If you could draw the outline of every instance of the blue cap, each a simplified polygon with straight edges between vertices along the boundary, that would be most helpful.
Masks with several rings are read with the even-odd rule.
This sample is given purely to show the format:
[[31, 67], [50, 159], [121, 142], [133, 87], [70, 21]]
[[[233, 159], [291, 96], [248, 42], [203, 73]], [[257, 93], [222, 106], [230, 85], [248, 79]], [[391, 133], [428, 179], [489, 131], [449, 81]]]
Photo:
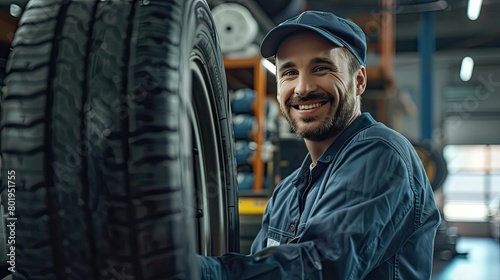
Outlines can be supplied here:
[[366, 51], [367, 47], [364, 32], [359, 26], [350, 21], [339, 17], [332, 13], [319, 11], [305, 11], [299, 15], [287, 20], [270, 30], [264, 38], [260, 48], [262, 56], [266, 58], [276, 55], [282, 41], [287, 37], [299, 31], [309, 30], [315, 32], [339, 47], [345, 47], [352, 53], [363, 66], [366, 66]]

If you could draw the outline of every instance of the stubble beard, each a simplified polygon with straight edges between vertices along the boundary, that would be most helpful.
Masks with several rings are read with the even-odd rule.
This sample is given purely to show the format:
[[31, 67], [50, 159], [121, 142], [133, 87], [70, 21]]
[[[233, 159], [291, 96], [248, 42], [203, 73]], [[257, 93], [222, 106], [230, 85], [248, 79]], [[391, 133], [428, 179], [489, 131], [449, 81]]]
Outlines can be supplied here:
[[[288, 121], [292, 129], [298, 136], [311, 141], [321, 141], [339, 134], [348, 126], [354, 113], [355, 105], [355, 98], [353, 92], [353, 87], [349, 87], [352, 92], [345, 94], [343, 100], [339, 101], [339, 105], [334, 114], [333, 101], [334, 103], [333, 97], [329, 94], [311, 94], [306, 98], [301, 99], [301, 101], [312, 100], [318, 98], [327, 99], [328, 103], [322, 106], [331, 106], [327, 115], [333, 116], [324, 120], [321, 124], [317, 125], [299, 128], [298, 119], [291, 116], [291, 108], [290, 103], [298, 101], [297, 98], [293, 100], [289, 99], [285, 104], [285, 106], [280, 106], [282, 113]], [[306, 123], [311, 123], [317, 121], [319, 117], [305, 117], [300, 119], [301, 122]]]

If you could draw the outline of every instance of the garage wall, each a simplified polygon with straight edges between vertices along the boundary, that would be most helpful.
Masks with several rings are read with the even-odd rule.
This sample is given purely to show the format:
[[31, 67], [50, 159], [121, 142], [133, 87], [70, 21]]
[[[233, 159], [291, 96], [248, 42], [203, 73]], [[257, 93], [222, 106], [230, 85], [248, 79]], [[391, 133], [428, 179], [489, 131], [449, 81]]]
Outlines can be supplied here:
[[[462, 82], [459, 77], [460, 64], [463, 56], [455, 52], [437, 52], [435, 56], [434, 81], [433, 118], [433, 141], [440, 145], [453, 144], [500, 144], [500, 65], [498, 54], [499, 50], [484, 50], [480, 52], [476, 51], [469, 54], [475, 61], [473, 76], [469, 82]], [[395, 77], [399, 88], [408, 92], [421, 112], [420, 97], [420, 66], [418, 54], [403, 54], [396, 56], [395, 67]], [[406, 117], [402, 120], [404, 124], [401, 133], [410, 138], [420, 139], [420, 116], [415, 117]]]

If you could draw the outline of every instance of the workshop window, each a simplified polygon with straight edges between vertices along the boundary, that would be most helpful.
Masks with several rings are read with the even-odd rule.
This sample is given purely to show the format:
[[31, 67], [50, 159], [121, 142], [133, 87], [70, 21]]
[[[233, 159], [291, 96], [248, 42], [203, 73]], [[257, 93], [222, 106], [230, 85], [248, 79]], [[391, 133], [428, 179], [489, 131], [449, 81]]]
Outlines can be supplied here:
[[444, 214], [446, 219], [450, 221], [487, 221], [493, 212], [498, 210], [500, 206], [500, 145], [449, 145], [444, 148], [444, 154], [448, 167], [448, 176], [443, 186], [444, 200]]

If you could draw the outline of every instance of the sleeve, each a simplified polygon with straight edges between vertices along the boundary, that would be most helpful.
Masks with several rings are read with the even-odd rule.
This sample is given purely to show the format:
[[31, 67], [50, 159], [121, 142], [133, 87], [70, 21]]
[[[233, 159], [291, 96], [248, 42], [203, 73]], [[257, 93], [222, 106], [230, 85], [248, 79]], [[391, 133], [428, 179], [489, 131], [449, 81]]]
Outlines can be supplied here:
[[414, 221], [412, 217], [413, 195], [409, 167], [402, 158], [389, 144], [382, 141], [367, 141], [355, 145], [345, 152], [337, 169], [327, 180], [327, 185], [310, 218], [303, 235], [297, 244], [287, 244], [264, 249], [255, 254], [248, 256], [231, 253], [216, 258], [222, 267], [223, 279], [259, 279], [263, 280], [290, 279], [362, 279], [374, 268], [387, 257], [395, 253], [411, 234], [414, 230]]

